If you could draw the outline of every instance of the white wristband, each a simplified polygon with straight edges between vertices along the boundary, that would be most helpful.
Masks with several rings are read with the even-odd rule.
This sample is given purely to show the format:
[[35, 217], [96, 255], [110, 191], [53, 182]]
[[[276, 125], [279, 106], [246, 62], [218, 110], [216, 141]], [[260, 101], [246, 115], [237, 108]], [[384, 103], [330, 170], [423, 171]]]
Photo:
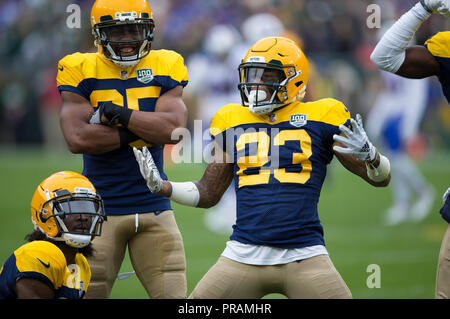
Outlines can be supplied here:
[[179, 183], [175, 182], [169, 182], [172, 187], [172, 193], [169, 198], [174, 201], [182, 205], [196, 207], [199, 201], [200, 195], [197, 186], [192, 182], [183, 182]]
[[379, 167], [375, 168], [371, 165], [366, 164], [367, 172], [368, 177], [373, 181], [376, 182], [380, 182], [386, 180], [390, 172], [390, 163], [388, 158], [380, 154], [380, 162]]

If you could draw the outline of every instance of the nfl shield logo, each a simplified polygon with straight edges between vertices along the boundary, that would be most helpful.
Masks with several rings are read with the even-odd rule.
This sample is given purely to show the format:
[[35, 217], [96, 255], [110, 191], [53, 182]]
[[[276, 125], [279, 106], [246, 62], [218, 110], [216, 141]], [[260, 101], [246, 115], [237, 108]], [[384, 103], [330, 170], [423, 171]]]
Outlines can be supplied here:
[[139, 81], [142, 83], [146, 84], [152, 81], [153, 79], [153, 74], [152, 69], [140, 69], [136, 71], [137, 79]]
[[306, 114], [295, 114], [290, 116], [290, 120], [289, 123], [294, 126], [296, 127], [300, 127], [305, 125], [307, 122], [307, 118]]
[[269, 121], [272, 123], [276, 121], [276, 115], [277, 114], [273, 113], [269, 115]]
[[128, 78], [128, 72], [126, 70], [122, 70], [120, 74], [121, 78], [125, 80], [126, 79]]

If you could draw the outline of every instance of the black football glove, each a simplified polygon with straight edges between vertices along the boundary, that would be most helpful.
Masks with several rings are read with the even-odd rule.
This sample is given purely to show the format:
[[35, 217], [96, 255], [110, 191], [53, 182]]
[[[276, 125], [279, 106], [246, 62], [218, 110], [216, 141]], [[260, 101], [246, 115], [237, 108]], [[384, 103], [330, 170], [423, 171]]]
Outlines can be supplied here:
[[[101, 102], [91, 117], [89, 123], [92, 124], [113, 125], [121, 123], [125, 127], [127, 127], [133, 110], [117, 105], [111, 102]], [[102, 114], [109, 120], [106, 122], [101, 122]]]

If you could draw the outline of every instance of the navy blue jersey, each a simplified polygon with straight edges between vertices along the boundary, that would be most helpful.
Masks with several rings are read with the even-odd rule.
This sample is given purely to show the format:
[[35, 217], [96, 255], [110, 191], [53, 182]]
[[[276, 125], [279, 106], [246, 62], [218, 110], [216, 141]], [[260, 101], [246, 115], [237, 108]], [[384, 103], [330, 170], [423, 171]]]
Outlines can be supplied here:
[[[163, 94], [179, 85], [186, 86], [188, 79], [187, 71], [182, 57], [173, 51], [165, 50], [152, 50], [148, 56], [144, 58], [133, 68], [126, 71], [121, 69], [98, 53], [89, 53], [85, 54], [77, 53], [67, 56], [60, 61], [58, 67], [57, 83], [59, 91], [69, 91], [81, 95], [89, 101], [94, 109], [99, 103], [109, 101], [130, 109], [149, 112], [154, 112], [157, 99]], [[104, 201], [106, 215], [141, 213], [171, 209], [170, 200], [160, 195], [151, 193], [147, 187], [133, 153], [132, 147], [141, 148], [146, 145], [152, 154], [162, 178], [166, 178], [163, 165], [163, 145], [151, 144], [151, 141], [138, 140], [126, 146], [108, 153], [97, 155], [83, 155], [84, 165], [83, 173], [94, 185]]]
[[210, 131], [217, 143], [223, 147], [234, 161], [234, 178], [237, 197], [237, 219], [230, 239], [249, 244], [288, 248], [295, 248], [324, 244], [322, 227], [319, 218], [317, 208], [321, 189], [326, 175], [327, 167], [333, 157], [332, 147], [334, 134], [340, 134], [339, 124], [349, 124], [350, 114], [348, 110], [341, 102], [331, 99], [325, 99], [314, 102], [304, 103], [295, 102], [269, 115], [257, 115], [249, 112], [247, 108], [237, 104], [226, 105], [218, 111], [212, 121]]
[[450, 31], [446, 31], [444, 32], [440, 32], [435, 35], [431, 38], [427, 40], [425, 44], [430, 53], [434, 56], [440, 65], [440, 73], [438, 77], [440, 82], [442, 86], [443, 92], [449, 103], [450, 103]]
[[66, 299], [79, 299], [83, 298], [88, 288], [91, 277], [91, 273], [89, 265], [86, 259], [81, 253], [77, 253], [75, 257], [75, 264], [67, 265], [66, 259], [62, 251], [55, 245], [47, 241], [34, 241], [24, 245], [19, 248], [9, 257], [0, 270], [0, 299], [17, 299], [16, 282], [22, 278], [32, 278], [41, 281], [50, 287], [55, 292], [55, 298]]

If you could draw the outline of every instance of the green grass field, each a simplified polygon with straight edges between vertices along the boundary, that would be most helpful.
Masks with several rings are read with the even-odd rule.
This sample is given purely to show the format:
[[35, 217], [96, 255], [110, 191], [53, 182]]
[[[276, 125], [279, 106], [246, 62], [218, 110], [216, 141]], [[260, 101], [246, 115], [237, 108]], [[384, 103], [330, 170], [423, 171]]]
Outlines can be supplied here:
[[[436, 266], [441, 240], [447, 225], [438, 213], [441, 206], [441, 194], [449, 187], [450, 175], [450, 154], [437, 154], [429, 156], [419, 167], [435, 188], [437, 195], [434, 206], [434, 212], [419, 224], [409, 223], [393, 227], [384, 226], [382, 220], [384, 211], [390, 204], [391, 196], [389, 188], [377, 189], [370, 186], [338, 165], [336, 160], [331, 167], [323, 189], [319, 207], [320, 216], [324, 227], [326, 244], [332, 260], [352, 292], [354, 298], [434, 298], [434, 291]], [[81, 156], [67, 153], [50, 153], [30, 149], [10, 150], [0, 149], [0, 195], [2, 206], [0, 222], [0, 263], [4, 262], [15, 249], [24, 243], [24, 236], [32, 230], [29, 208], [31, 197], [37, 185], [46, 177], [52, 173], [61, 170], [71, 170], [81, 172], [82, 162]], [[217, 259], [224, 247], [228, 236], [214, 234], [206, 229], [203, 222], [203, 209], [188, 208], [174, 204], [175, 215], [184, 239], [187, 262], [188, 294], [202, 276]], [[127, 279], [115, 282], [111, 298], [148, 298], [135, 275]], [[203, 165], [199, 164], [167, 166], [166, 171], [170, 179], [179, 181], [200, 179], [203, 171]], [[370, 274], [366, 270], [370, 264], [379, 264], [381, 271], [381, 288], [367, 288], [366, 280]], [[133, 271], [127, 255], [122, 266], [121, 272]], [[279, 298], [284, 296], [273, 294], [268, 298]]]

